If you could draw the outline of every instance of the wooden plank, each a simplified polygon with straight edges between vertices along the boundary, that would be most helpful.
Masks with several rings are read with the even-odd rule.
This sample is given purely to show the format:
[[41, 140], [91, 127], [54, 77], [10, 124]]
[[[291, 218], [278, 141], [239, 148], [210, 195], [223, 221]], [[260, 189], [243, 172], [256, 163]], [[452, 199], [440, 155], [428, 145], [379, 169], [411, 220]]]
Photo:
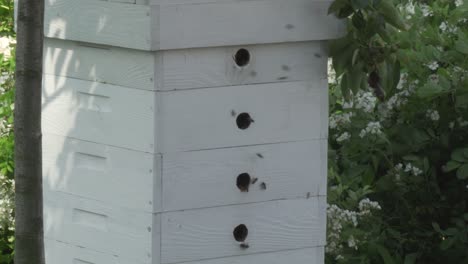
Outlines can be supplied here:
[[331, 1], [291, 0], [274, 0], [268, 1], [260, 0], [258, 1], [225, 1], [190, 4], [169, 4], [160, 6], [158, 17], [160, 24], [158, 50], [174, 49], [252, 44], [333, 39], [345, 34], [345, 24], [332, 15], [327, 15]]
[[155, 65], [154, 56], [147, 52], [107, 46], [55, 39], [45, 38], [44, 43], [44, 73], [51, 75], [67, 77], [116, 85], [140, 89], [155, 90], [155, 85], [154, 81]]
[[[236, 46], [193, 49], [170, 50], [157, 53], [163, 58], [155, 62], [163, 65], [159, 66], [160, 72], [156, 73], [160, 90], [176, 90], [209, 87], [217, 87], [233, 85], [267, 83], [291, 81], [304, 81], [325, 78], [327, 74], [327, 46], [325, 42], [317, 41], [313, 42], [304, 42], [258, 45]], [[234, 58], [236, 53], [242, 49], [247, 50], [250, 58], [247, 65], [243, 67], [236, 65]]]
[[117, 86], [50, 75], [45, 75], [43, 85], [42, 119], [44, 132], [100, 143], [142, 151], [154, 152], [154, 113], [155, 109], [154, 100], [154, 92], [132, 89]]
[[[46, 74], [99, 82], [140, 89], [151, 90], [175, 90], [225, 86], [245, 84], [253, 84], [292, 81], [303, 81], [326, 77], [327, 61], [326, 43], [321, 41], [256, 45], [171, 50], [154, 52], [147, 52], [107, 46], [52, 39], [46, 38], [45, 43], [45, 55], [44, 70]], [[251, 57], [247, 66], [241, 68], [235, 64], [233, 57], [239, 49], [247, 49]]]
[[121, 3], [105, 1], [87, 0], [47, 0], [45, 3], [45, 10], [44, 33], [45, 37], [71, 40], [137, 49], [151, 50], [153, 43], [152, 37], [153, 27], [152, 7], [145, 5], [132, 5]]
[[[326, 79], [307, 82], [296, 82], [224, 87], [220, 88], [190, 90], [161, 93], [158, 104], [158, 134], [162, 138], [158, 143], [158, 152], [162, 153], [238, 146], [308, 140], [326, 138], [328, 127], [323, 127], [323, 119], [328, 119], [325, 110], [328, 104], [328, 92], [326, 86]], [[254, 121], [246, 130], [238, 129], [237, 120], [247, 122], [242, 113], [248, 113]]]
[[[46, 238], [45, 243], [46, 263], [51, 264], [142, 264], [146, 263], [133, 259], [129, 259], [116, 255], [107, 254], [80, 247], [75, 246], [52, 240]], [[183, 264], [256, 264], [260, 263], [279, 264], [289, 263], [290, 264], [324, 264], [324, 247], [315, 247], [303, 249], [283, 251], [270, 253], [256, 254], [207, 260], [188, 262]], [[153, 258], [152, 264], [157, 264], [159, 258]]]
[[[81, 247], [108, 254], [116, 255], [123, 258], [134, 259], [138, 262], [147, 263], [151, 263], [153, 256], [153, 248], [152, 241], [159, 238], [160, 228], [159, 230], [160, 215], [155, 215], [125, 208], [112, 206], [96, 201], [82, 198], [57, 192], [44, 192], [44, 233], [46, 239], [55, 240], [72, 245]], [[153, 236], [153, 226], [157, 234]]]
[[256, 44], [319, 40], [325, 40], [338, 37], [344, 34], [345, 24], [327, 13], [331, 1], [292, 0], [216, 1], [200, 1], [196, 2], [182, 1], [173, 3], [168, 1], [146, 4], [146, 1], [140, 1], [136, 4], [120, 3], [134, 0], [120, 0], [116, 2], [89, 0], [47, 0], [46, 4], [45, 23], [45, 37], [56, 38], [144, 50], [160, 50]]
[[95, 200], [111, 205], [149, 212], [161, 212], [160, 186], [161, 178], [159, 170], [160, 166], [155, 167], [154, 162], [161, 156], [134, 151], [52, 135], [46, 133], [43, 137], [43, 183], [45, 191], [57, 191]]
[[184, 264], [256, 264], [260, 263], [277, 264], [324, 264], [325, 257], [324, 254], [325, 250], [324, 247], [313, 247], [315, 248], [310, 248], [295, 250], [282, 251], [270, 253], [266, 253], [231, 257], [208, 260], [195, 261], [191, 262], [184, 262]]
[[[237, 204], [316, 196], [326, 194], [326, 184], [327, 170], [321, 164], [327, 160], [327, 153], [322, 146], [327, 146], [327, 140], [314, 140], [316, 141], [276, 144], [202, 151], [170, 153], [164, 155], [163, 173], [163, 207], [165, 211], [169, 211]], [[266, 183], [266, 189], [261, 189], [262, 183]], [[245, 179], [252, 179], [245, 184]], [[238, 178], [240, 189], [236, 184]]]
[[[161, 263], [174, 263], [233, 256], [277, 251], [321, 246], [325, 246], [326, 220], [326, 199], [322, 197], [314, 197], [309, 199], [295, 200], [289, 200], [214, 208], [166, 213], [162, 214], [162, 236]], [[246, 249], [241, 248], [240, 243], [233, 238], [233, 229], [243, 223], [248, 229], [248, 235], [245, 241], [250, 246]]]
[[[103, 253], [86, 248], [75, 246], [61, 242], [49, 239], [45, 239], [45, 256], [47, 264], [150, 264], [158, 264], [158, 262], [144, 262], [133, 259], [124, 258], [118, 255], [115, 255]], [[154, 261], [156, 261], [160, 258], [154, 258]]]

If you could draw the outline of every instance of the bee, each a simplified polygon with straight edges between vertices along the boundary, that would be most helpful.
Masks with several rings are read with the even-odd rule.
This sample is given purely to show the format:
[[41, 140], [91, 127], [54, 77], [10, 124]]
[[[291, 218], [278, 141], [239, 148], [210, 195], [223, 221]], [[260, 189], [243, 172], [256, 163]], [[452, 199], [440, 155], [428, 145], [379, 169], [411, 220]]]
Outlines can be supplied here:
[[255, 154], [258, 155], [256, 156], [263, 159], [265, 157], [260, 153]]
[[243, 249], [248, 249], [250, 247], [248, 243], [244, 242], [240, 244], [240, 248]]
[[231, 110], [231, 116], [235, 117], [237, 114], [235, 110]]
[[252, 178], [251, 183], [251, 184], [255, 184], [258, 180], [258, 178]]
[[265, 182], [262, 182], [260, 185], [260, 189], [262, 190], [266, 190], [267, 188], [267, 186]]

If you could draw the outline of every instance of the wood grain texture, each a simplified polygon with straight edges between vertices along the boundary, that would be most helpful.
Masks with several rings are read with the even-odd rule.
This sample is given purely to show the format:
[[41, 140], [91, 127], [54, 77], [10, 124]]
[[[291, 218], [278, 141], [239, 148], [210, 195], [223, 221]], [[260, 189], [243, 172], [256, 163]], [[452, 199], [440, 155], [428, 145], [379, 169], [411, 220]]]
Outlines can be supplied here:
[[[45, 239], [46, 255], [46, 260], [48, 264], [145, 264], [148, 262], [142, 262], [134, 259], [130, 259], [115, 255], [98, 252], [85, 248], [75, 246], [53, 240]], [[256, 264], [260, 263], [279, 264], [289, 263], [290, 264], [324, 264], [324, 247], [315, 247], [296, 250], [291, 250], [275, 252], [222, 258], [189, 262], [184, 262], [184, 264]], [[158, 264], [160, 259], [155, 256], [151, 264]]]
[[317, 40], [325, 40], [340, 37], [344, 32], [344, 23], [331, 15], [326, 14], [331, 1], [292, 0], [216, 1], [200, 1], [196, 2], [180, 1], [174, 3], [167, 1], [147, 3], [140, 0], [138, 4], [130, 5], [120, 1], [116, 2], [89, 0], [76, 1], [72, 0], [47, 0], [46, 13], [45, 33], [46, 37], [63, 39], [145, 50], [160, 50], [256, 44], [275, 43]]
[[[328, 127], [324, 127], [322, 119], [327, 119], [328, 92], [325, 79], [308, 82], [298, 82], [237, 86], [169, 92], [162, 92], [158, 102], [158, 134], [161, 140], [158, 141], [158, 152], [163, 153], [250, 145], [319, 139], [326, 138]], [[240, 113], [249, 113], [255, 122], [245, 130], [238, 129], [236, 121]]]
[[154, 77], [155, 72], [155, 68], [154, 54], [147, 52], [127, 49], [108, 46], [47, 38], [44, 41], [44, 74], [52, 75], [111, 84], [140, 89], [151, 90], [155, 89]]
[[53, 240], [49, 239], [45, 239], [45, 254], [47, 264], [157, 264], [156, 262], [150, 263], [152, 262], [137, 261], [139, 260], [126, 258], [118, 255], [107, 254], [90, 249], [76, 246]]
[[247, 255], [213, 259], [211, 260], [205, 260], [189, 262], [184, 262], [184, 264], [257, 264], [261, 263], [276, 264], [324, 264], [325, 255], [324, 257], [325, 250], [324, 247], [313, 247], [315, 248], [310, 248], [295, 250], [280, 251], [278, 252]]
[[[256, 45], [170, 50], [154, 52], [148, 52], [108, 46], [67, 41], [46, 38], [45, 43], [45, 51], [44, 72], [49, 75], [53, 75], [98, 82], [133, 88], [149, 90], [176, 90], [249, 84], [313, 80], [326, 77], [327, 59], [326, 43], [319, 41]], [[235, 64], [233, 56], [241, 48], [247, 49], [251, 57], [248, 66], [240, 67]]]
[[160, 6], [158, 15], [160, 24], [158, 50], [175, 49], [199, 47], [205, 47], [271, 43], [331, 39], [339, 37], [345, 32], [344, 24], [333, 16], [327, 14], [331, 1], [287, 0], [274, 0], [268, 1], [261, 0], [257, 1], [224, 1], [195, 3], [169, 4]]
[[111, 85], [49, 75], [45, 75], [43, 85], [42, 119], [44, 132], [100, 143], [153, 153], [155, 144], [154, 121], [155, 110], [154, 99], [154, 92], [132, 89]]
[[[135, 260], [142, 263], [151, 263], [153, 256], [153, 241], [157, 241], [160, 231], [159, 227], [160, 215], [155, 215], [125, 208], [108, 205], [100, 202], [58, 192], [44, 192], [44, 204], [45, 238], [60, 241], [68, 244], [85, 248], [104, 253]], [[155, 231], [157, 235], [153, 235], [153, 226]]]
[[58, 191], [102, 202], [111, 205], [149, 212], [157, 212], [161, 211], [160, 186], [161, 177], [159, 167], [154, 167], [160, 158], [160, 156], [113, 147], [44, 133], [43, 140], [43, 186], [46, 191]]
[[[276, 201], [269, 202], [194, 210], [166, 213], [162, 214], [162, 236], [161, 263], [174, 263], [258, 253], [273, 252], [283, 250], [322, 246], [325, 246], [326, 214], [326, 199], [322, 197], [314, 197], [309, 199]], [[240, 224], [246, 225], [249, 231], [246, 241], [250, 247], [243, 250], [233, 236], [233, 229]]]
[[[327, 140], [315, 140], [313, 141], [254, 146], [213, 150], [170, 153], [164, 155], [163, 172], [163, 205], [164, 211], [169, 211], [225, 205], [258, 202], [273, 200], [326, 195], [326, 184], [327, 170], [321, 165], [327, 160], [326, 150]], [[254, 183], [249, 184], [247, 192], [242, 192], [236, 185], [237, 177], [243, 173], [248, 173], [252, 179], [257, 179]], [[266, 184], [266, 191], [261, 188], [262, 182]]]
[[153, 45], [152, 37], [153, 31], [152, 16], [151, 7], [146, 5], [131, 5], [124, 3], [90, 0], [45, 0], [45, 26], [44, 33], [46, 37], [53, 38], [63, 39], [131, 48], [136, 49], [151, 50]]
[[[172, 50], [157, 52], [156, 57], [157, 71], [159, 90], [177, 90], [210, 87], [218, 87], [234, 85], [267, 83], [291, 81], [304, 81], [325, 78], [327, 74], [327, 54], [325, 42], [316, 41], [314, 42], [304, 42], [258, 45], [235, 46], [193, 49]], [[241, 49], [246, 49], [251, 56], [246, 67], [239, 67], [234, 60], [235, 53]]]

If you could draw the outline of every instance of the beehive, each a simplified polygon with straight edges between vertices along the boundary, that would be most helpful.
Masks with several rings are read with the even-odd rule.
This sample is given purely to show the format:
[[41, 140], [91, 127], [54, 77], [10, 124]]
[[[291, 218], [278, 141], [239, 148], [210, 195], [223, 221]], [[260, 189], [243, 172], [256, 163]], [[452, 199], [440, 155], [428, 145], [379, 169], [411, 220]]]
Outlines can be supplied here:
[[44, 158], [44, 177], [46, 257], [48, 264], [170, 264], [181, 263], [204, 264], [254, 264], [261, 263], [320, 264], [324, 262], [326, 215], [327, 125], [328, 115], [326, 41], [342, 34], [343, 24], [326, 13], [331, 0], [112, 0], [46, 0], [43, 102]]

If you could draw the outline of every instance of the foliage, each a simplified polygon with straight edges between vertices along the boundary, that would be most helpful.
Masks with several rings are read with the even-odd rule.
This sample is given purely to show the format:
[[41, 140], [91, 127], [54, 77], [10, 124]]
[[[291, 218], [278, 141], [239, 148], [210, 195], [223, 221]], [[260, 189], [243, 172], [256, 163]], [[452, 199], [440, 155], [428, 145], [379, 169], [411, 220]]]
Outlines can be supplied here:
[[13, 14], [13, 0], [0, 0], [0, 98], [0, 264], [8, 264], [13, 263], [13, 254], [14, 231], [13, 227], [14, 189], [14, 174], [13, 170], [14, 166], [14, 159], [13, 155], [14, 151], [13, 134], [12, 128], [13, 120], [14, 80], [13, 76], [15, 67], [14, 54], [14, 47]]
[[[331, 83], [330, 95], [331, 113], [330, 119], [329, 220], [327, 263], [405, 263], [468, 263], [468, 168], [468, 138], [466, 134], [468, 120], [468, 2], [461, 0], [390, 1], [386, 0], [336, 0], [330, 10], [348, 20], [348, 34], [331, 45], [333, 68], [336, 72], [336, 80]], [[352, 215], [360, 212], [359, 202], [367, 198], [375, 202], [374, 206], [370, 213], [350, 223], [346, 217], [335, 218], [337, 209]]]

